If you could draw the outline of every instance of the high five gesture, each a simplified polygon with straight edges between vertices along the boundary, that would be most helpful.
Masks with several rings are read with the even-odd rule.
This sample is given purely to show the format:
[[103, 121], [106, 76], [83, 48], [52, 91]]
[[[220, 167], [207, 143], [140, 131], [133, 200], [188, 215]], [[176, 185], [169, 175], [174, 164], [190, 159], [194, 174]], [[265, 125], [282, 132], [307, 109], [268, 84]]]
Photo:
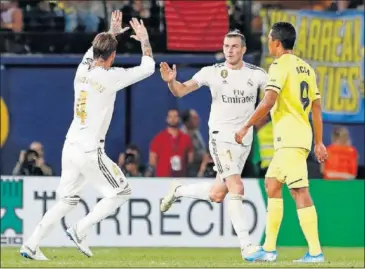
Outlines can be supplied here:
[[122, 28], [122, 12], [118, 10], [114, 11], [112, 13], [111, 19], [109, 32], [114, 34], [115, 36], [123, 33], [130, 29], [130, 27], [128, 27]]
[[130, 20], [130, 25], [134, 31], [135, 34], [130, 36], [132, 38], [140, 42], [141, 42], [142, 51], [144, 56], [148, 56], [152, 57], [152, 49], [149, 40], [149, 38], [147, 30], [142, 20], [138, 21], [136, 18], [132, 18], [131, 22]]

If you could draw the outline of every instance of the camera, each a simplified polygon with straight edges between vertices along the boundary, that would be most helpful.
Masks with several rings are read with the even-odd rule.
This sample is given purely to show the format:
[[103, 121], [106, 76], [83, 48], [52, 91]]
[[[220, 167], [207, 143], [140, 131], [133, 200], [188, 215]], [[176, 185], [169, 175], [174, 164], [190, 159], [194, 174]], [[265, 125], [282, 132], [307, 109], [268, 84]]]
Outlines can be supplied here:
[[137, 164], [137, 159], [135, 155], [130, 153], [126, 153], [125, 158], [125, 165], [130, 164]]
[[28, 149], [25, 154], [24, 160], [23, 164], [28, 167], [33, 166], [35, 166], [36, 161], [39, 157], [39, 155], [36, 151], [29, 149]]
[[214, 164], [213, 162], [209, 162], [206, 166], [206, 168], [204, 172], [204, 177], [209, 178], [217, 177], [216, 176], [216, 171], [214, 171]]
[[21, 175], [43, 175], [43, 174], [42, 170], [38, 167], [36, 167], [36, 161], [39, 157], [39, 156], [38, 152], [34, 151], [35, 150], [28, 149], [25, 154], [24, 161], [22, 164], [21, 170], [20, 171]]

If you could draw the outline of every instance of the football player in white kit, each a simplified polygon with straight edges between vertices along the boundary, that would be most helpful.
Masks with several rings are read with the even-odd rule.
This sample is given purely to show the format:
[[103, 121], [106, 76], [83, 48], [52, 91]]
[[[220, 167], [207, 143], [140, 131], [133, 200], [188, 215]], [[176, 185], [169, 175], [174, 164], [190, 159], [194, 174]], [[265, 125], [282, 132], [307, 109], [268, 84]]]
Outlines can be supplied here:
[[262, 69], [253, 65], [243, 62], [243, 56], [246, 51], [246, 43], [245, 38], [237, 29], [228, 33], [224, 39], [223, 50], [225, 57], [225, 62], [211, 66], [204, 67], [188, 81], [181, 83], [176, 80], [176, 65], [171, 69], [167, 63], [160, 63], [161, 78], [167, 83], [170, 90], [175, 97], [182, 97], [198, 89], [204, 85], [210, 88], [212, 100], [209, 122], [209, 149], [214, 161], [217, 173], [216, 182], [200, 182], [195, 184], [183, 185], [177, 181], [173, 181], [169, 191], [162, 201], [160, 208], [162, 212], [167, 211], [176, 200], [182, 197], [187, 197], [221, 203], [228, 193], [228, 212], [233, 226], [240, 242], [242, 258], [246, 256], [257, 248], [251, 243], [248, 227], [243, 209], [244, 188], [241, 179], [241, 174], [250, 151], [253, 138], [253, 128], [241, 145], [235, 142], [235, 132], [247, 121], [254, 111], [257, 98], [258, 88], [263, 90], [267, 82], [267, 73]]
[[135, 33], [131, 37], [141, 42], [143, 55], [140, 66], [129, 68], [111, 68], [116, 55], [117, 42], [115, 35], [125, 32], [130, 27], [122, 28], [122, 15], [120, 11], [113, 11], [110, 31], [98, 34], [95, 38], [90, 49], [86, 53], [77, 69], [74, 82], [75, 99], [74, 104], [74, 117], [66, 137], [62, 154], [62, 171], [60, 184], [57, 190], [59, 201], [44, 216], [30, 237], [21, 248], [20, 253], [24, 257], [36, 260], [47, 260], [39, 248], [40, 240], [48, 235], [53, 226], [70, 211], [76, 207], [80, 199], [80, 193], [85, 184], [89, 182], [105, 197], [98, 202], [91, 212], [66, 231], [67, 235], [72, 239], [81, 252], [89, 257], [93, 255], [85, 240], [89, 229], [94, 225], [110, 215], [120, 206], [129, 199], [131, 192], [130, 186], [119, 167], [104, 152], [104, 140], [112, 117], [116, 95], [118, 91], [128, 86], [152, 75], [155, 70], [155, 62], [152, 57], [152, 51], [147, 31], [142, 22], [134, 18], [129, 22]]

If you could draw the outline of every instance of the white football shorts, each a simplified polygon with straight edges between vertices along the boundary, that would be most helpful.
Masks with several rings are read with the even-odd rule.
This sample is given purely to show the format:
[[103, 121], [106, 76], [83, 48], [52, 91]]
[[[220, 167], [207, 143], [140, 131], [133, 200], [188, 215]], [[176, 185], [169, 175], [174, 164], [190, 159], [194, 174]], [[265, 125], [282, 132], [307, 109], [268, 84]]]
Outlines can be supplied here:
[[59, 197], [72, 196], [80, 196], [80, 192], [87, 182], [89, 182], [105, 197], [112, 197], [126, 189], [129, 185], [125, 176], [117, 164], [112, 161], [105, 153], [103, 144], [100, 144], [100, 147], [87, 153], [80, 144], [74, 143], [66, 142], [63, 148], [62, 155], [62, 167], [61, 178], [57, 193]]
[[238, 144], [234, 142], [220, 141], [216, 134], [211, 134], [209, 142], [209, 149], [215, 165], [214, 170], [217, 171], [217, 174], [223, 182], [224, 182], [227, 177], [236, 174], [241, 175], [242, 172], [247, 159], [250, 153], [251, 145], [245, 145]]

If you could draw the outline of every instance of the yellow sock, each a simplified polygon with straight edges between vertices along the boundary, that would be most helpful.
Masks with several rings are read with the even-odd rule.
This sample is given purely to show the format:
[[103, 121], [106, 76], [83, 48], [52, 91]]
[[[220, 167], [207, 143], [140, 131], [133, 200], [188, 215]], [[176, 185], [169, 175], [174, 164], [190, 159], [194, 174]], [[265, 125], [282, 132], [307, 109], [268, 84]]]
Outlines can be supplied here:
[[300, 223], [300, 225], [307, 241], [309, 247], [309, 251], [310, 255], [314, 256], [318, 255], [322, 253], [318, 234], [318, 222], [316, 210], [314, 206], [309, 206], [311, 207], [302, 208], [297, 210]]
[[276, 244], [279, 231], [283, 215], [283, 199], [281, 198], [269, 198], [268, 200], [268, 204], [266, 222], [266, 229], [265, 231], [266, 235], [265, 242], [263, 246], [263, 249], [267, 251], [272, 251], [276, 250]]

